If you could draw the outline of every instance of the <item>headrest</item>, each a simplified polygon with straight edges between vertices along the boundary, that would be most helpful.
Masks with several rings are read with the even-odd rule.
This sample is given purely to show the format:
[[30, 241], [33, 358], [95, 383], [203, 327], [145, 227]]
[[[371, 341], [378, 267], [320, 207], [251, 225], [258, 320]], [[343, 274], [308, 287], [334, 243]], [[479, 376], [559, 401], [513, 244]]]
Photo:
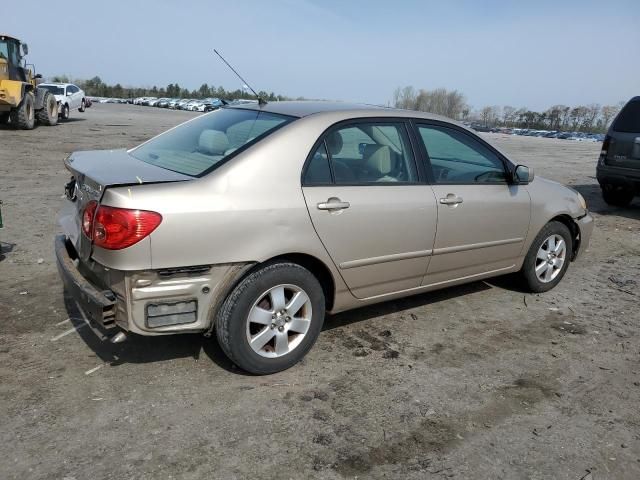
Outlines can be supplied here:
[[213, 155], [223, 155], [229, 147], [229, 141], [227, 136], [224, 132], [216, 130], [207, 129], [202, 131], [199, 138], [199, 149], [201, 152]]
[[327, 144], [329, 151], [330, 155], [337, 155], [342, 150], [343, 144], [343, 138], [339, 132], [332, 132], [326, 139]]
[[370, 144], [365, 147], [363, 158], [366, 159], [366, 166], [377, 171], [382, 175], [387, 175], [393, 170], [392, 161], [391, 150], [388, 146], [372, 144]]

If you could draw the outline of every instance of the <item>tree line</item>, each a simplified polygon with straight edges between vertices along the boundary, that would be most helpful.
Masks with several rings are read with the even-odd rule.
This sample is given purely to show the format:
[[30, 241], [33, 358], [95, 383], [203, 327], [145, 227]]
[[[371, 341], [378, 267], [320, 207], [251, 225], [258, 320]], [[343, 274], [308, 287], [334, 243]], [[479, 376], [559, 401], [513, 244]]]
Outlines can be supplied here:
[[477, 110], [472, 109], [468, 104], [464, 95], [460, 91], [441, 88], [430, 90], [422, 89], [418, 90], [411, 86], [397, 88], [394, 92], [392, 102], [394, 107], [428, 112], [448, 117], [456, 120], [474, 123], [487, 127], [504, 127], [564, 131], [605, 132], [612, 121], [623, 106], [624, 102], [614, 105], [602, 105], [596, 103], [572, 107], [564, 105], [554, 105], [543, 111], [534, 111], [524, 107], [518, 108], [511, 106], [486, 106]]
[[[106, 84], [98, 75], [88, 80], [82, 79], [71, 79], [65, 75], [51, 77], [51, 82], [74, 83], [83, 89], [88, 96], [116, 98], [159, 97], [204, 99], [202, 98], [216, 98], [228, 100], [239, 99], [255, 99], [253, 93], [245, 89], [227, 90], [221, 86], [217, 87], [204, 83], [196, 90], [190, 90], [181, 86], [177, 83], [171, 83], [164, 87], [126, 87], [118, 83], [112, 85]], [[262, 98], [269, 101], [286, 100], [290, 98], [270, 92], [261, 91], [257, 94]]]

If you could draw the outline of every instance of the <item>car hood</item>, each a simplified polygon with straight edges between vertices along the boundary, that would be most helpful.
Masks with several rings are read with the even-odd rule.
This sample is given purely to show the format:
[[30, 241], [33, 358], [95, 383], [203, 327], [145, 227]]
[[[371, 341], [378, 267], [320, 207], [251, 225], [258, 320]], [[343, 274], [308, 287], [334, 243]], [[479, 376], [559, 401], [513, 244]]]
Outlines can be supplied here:
[[66, 98], [65, 95], [54, 95], [54, 96], [56, 100], [56, 101], [60, 102], [64, 100]]

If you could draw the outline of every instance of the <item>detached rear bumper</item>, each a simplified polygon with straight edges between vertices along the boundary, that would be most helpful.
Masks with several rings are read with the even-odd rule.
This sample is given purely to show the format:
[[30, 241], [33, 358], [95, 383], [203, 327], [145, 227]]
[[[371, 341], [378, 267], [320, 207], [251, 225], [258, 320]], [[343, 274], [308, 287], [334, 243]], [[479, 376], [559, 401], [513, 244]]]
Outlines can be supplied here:
[[58, 235], [55, 239], [55, 252], [58, 271], [67, 291], [80, 307], [90, 320], [106, 328], [110, 328], [115, 326], [116, 309], [116, 295], [110, 290], [100, 290], [86, 279], [77, 268], [77, 261], [71, 256], [70, 251], [67, 245], [67, 238], [63, 235]]
[[239, 278], [251, 264], [231, 264], [192, 266], [141, 271], [119, 271], [105, 268], [96, 262], [80, 265], [73, 247], [65, 235], [55, 237], [55, 250], [58, 269], [67, 291], [91, 321], [106, 328], [117, 326], [124, 330], [143, 335], [159, 335], [176, 333], [205, 332], [211, 329], [216, 310]]

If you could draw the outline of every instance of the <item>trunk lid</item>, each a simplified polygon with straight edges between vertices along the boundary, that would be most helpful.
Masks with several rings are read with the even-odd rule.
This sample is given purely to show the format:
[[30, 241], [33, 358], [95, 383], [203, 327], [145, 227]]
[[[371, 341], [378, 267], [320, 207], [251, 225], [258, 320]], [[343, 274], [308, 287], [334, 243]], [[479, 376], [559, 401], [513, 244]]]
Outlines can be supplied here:
[[99, 203], [105, 191], [108, 187], [186, 181], [193, 179], [192, 177], [146, 163], [130, 156], [126, 150], [82, 151], [71, 154], [65, 161], [65, 166], [72, 175], [71, 179], [65, 186], [65, 202], [59, 217], [59, 222], [64, 232], [69, 238], [75, 247], [80, 259], [87, 260], [91, 254], [92, 246], [91, 240], [84, 235], [81, 228], [82, 214], [86, 205], [93, 200]]

